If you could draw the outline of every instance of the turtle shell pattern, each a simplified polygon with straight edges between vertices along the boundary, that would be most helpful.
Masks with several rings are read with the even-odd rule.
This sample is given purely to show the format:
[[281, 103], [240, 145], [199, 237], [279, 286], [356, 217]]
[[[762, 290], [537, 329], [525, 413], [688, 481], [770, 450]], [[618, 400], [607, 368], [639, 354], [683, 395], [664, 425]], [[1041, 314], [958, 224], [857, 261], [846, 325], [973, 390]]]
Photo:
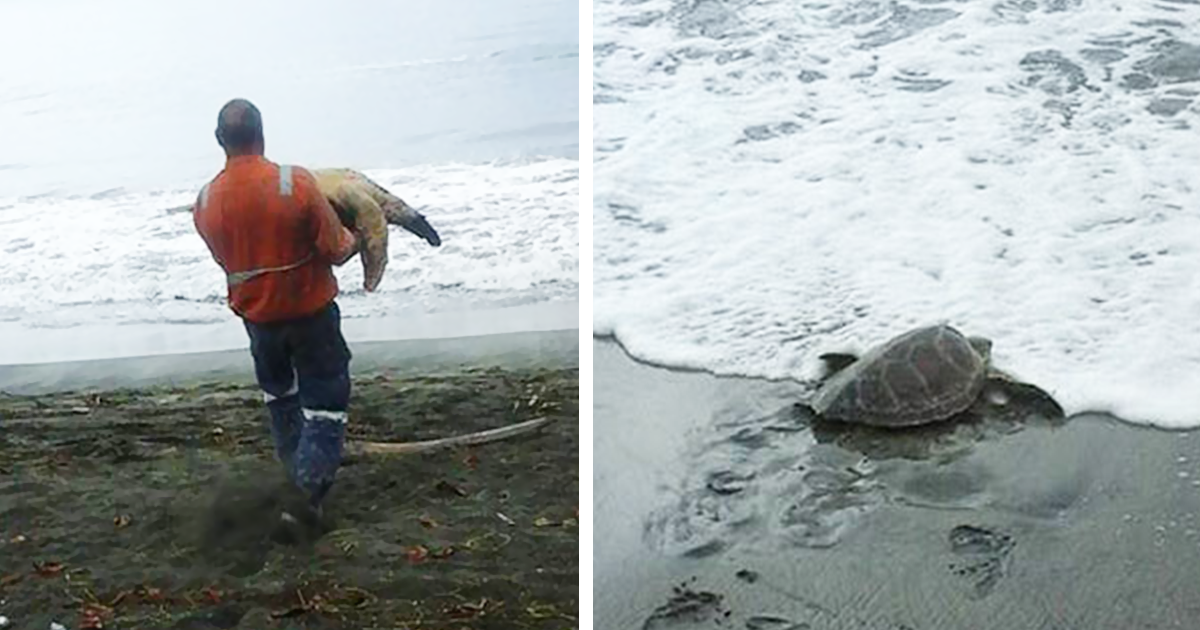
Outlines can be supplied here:
[[874, 349], [826, 381], [818, 391], [813, 401], [813, 409], [824, 418], [874, 426], [897, 427], [918, 425], [944, 420], [964, 411], [974, 403], [984, 387], [989, 360], [980, 354], [959, 331], [946, 324], [917, 329], [901, 335]]

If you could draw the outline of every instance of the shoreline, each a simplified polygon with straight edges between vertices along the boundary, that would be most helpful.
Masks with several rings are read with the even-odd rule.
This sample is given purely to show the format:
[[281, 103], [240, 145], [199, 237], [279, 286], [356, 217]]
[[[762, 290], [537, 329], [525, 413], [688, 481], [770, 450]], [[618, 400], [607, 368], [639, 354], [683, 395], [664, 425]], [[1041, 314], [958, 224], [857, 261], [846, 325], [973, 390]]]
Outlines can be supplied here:
[[1060, 425], [1021, 423], [953, 427], [921, 437], [823, 433], [796, 422], [789, 406], [803, 392], [800, 385], [663, 369], [635, 361], [614, 342], [593, 338], [595, 414], [594, 479], [595, 532], [594, 586], [596, 625], [621, 630], [666, 628], [682, 621], [764, 629], [841, 627], [1002, 630], [1015, 627], [1186, 628], [1197, 615], [1189, 585], [1200, 581], [1200, 567], [1187, 561], [1200, 547], [1200, 433], [1136, 424], [1099, 414], [1078, 414]]
[[[36, 394], [84, 389], [134, 388], [161, 385], [175, 386], [217, 380], [253, 382], [253, 364], [247, 350], [237, 349], [198, 353], [159, 355], [19, 365], [0, 365], [0, 392], [17, 395]], [[386, 369], [390, 374], [413, 375], [457, 369], [465, 366], [519, 369], [539, 365], [558, 367], [578, 366], [578, 330], [509, 333], [466, 337], [364, 342], [351, 342], [351, 374], [356, 375]]]
[[[103, 324], [62, 328], [30, 328], [18, 323], [0, 323], [0, 367], [21, 367], [41, 364], [206, 353], [247, 349], [249, 345], [242, 322], [230, 311], [226, 320], [217, 323], [203, 324]], [[387, 342], [426, 339], [473, 337], [513, 333], [578, 330], [578, 301], [564, 300], [503, 308], [416, 314], [402, 317], [342, 318], [342, 329], [348, 343]]]
[[[702, 374], [718, 379], [730, 379], [742, 381], [794, 386], [799, 393], [805, 386], [794, 378], [784, 377], [773, 378], [762, 376], [750, 376], [738, 374], [721, 374], [706, 368], [671, 365], [642, 358], [632, 354], [614, 333], [592, 333], [593, 343], [609, 344], [619, 349], [626, 359], [635, 364], [664, 371], [685, 374]], [[1200, 425], [1166, 423], [1151, 419], [1132, 420], [1111, 411], [1100, 408], [1072, 410], [1067, 416], [1103, 416], [1134, 428], [1142, 428], [1172, 433], [1187, 432], [1200, 430]]]

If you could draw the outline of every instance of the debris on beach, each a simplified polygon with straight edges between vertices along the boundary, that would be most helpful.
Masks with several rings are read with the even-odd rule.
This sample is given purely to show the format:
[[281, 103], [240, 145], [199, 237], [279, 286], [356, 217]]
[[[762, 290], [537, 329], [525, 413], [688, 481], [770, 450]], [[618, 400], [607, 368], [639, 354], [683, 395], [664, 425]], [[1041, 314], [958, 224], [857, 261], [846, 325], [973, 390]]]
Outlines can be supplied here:
[[436, 485], [436, 489], [442, 492], [456, 495], [460, 497], [467, 497], [468, 493], [462, 487], [444, 480], [440, 480]]
[[419, 564], [425, 561], [429, 555], [428, 549], [420, 545], [416, 545], [406, 549], [406, 555], [409, 562], [413, 564]]
[[57, 575], [62, 572], [65, 567], [62, 563], [54, 561], [35, 561], [33, 566], [36, 573], [42, 577], [52, 577]]
[[[76, 415], [85, 394], [72, 393], [0, 398], [7, 446], [0, 451], [0, 469], [29, 471], [28, 480], [0, 498], [0, 512], [22, 515], [0, 541], [7, 566], [0, 574], [0, 597], [10, 628], [49, 609], [64, 610], [54, 629], [221, 627], [262, 629], [297, 624], [325, 627], [371, 627], [376, 619], [396, 619], [401, 627], [526, 627], [537, 630], [575, 627], [578, 602], [578, 369], [572, 367], [515, 371], [493, 368], [381, 380], [357, 378], [347, 444], [383, 444], [379, 453], [364, 448], [345, 465], [326, 502], [327, 525], [300, 544], [286, 544], [272, 537], [278, 519], [268, 517], [289, 499], [264, 419], [266, 414], [253, 382], [109, 391], [85, 400], [91, 413]], [[513, 399], [522, 401], [516, 413], [509, 412]]]

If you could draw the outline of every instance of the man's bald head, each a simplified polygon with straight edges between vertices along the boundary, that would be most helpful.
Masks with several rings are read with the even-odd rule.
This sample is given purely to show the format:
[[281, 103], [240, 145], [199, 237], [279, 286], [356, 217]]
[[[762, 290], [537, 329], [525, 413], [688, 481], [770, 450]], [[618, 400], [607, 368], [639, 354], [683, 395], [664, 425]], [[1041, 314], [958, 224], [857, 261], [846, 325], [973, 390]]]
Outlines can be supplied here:
[[259, 110], [246, 99], [234, 99], [225, 104], [219, 112], [216, 133], [217, 139], [228, 155], [261, 154], [264, 146], [262, 119]]

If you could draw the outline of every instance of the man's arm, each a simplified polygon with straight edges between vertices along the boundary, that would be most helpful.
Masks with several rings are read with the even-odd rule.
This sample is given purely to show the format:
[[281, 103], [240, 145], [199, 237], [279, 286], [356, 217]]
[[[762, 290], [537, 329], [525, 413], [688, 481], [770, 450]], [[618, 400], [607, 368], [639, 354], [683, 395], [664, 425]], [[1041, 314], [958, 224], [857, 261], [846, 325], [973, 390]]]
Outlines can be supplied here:
[[207, 217], [204, 213], [208, 210], [202, 207], [205, 202], [205, 191], [202, 189], [192, 209], [194, 227], [208, 248], [212, 257], [219, 266], [224, 269], [225, 265], [219, 254], [214, 242], [213, 237], [210, 233], [211, 228], [208, 224]]
[[309, 216], [311, 233], [318, 255], [335, 265], [341, 265], [348, 261], [358, 250], [358, 244], [354, 233], [344, 227], [333, 208], [320, 192], [311, 173], [301, 168], [293, 167], [293, 175], [297, 190], [302, 197], [304, 210]]

